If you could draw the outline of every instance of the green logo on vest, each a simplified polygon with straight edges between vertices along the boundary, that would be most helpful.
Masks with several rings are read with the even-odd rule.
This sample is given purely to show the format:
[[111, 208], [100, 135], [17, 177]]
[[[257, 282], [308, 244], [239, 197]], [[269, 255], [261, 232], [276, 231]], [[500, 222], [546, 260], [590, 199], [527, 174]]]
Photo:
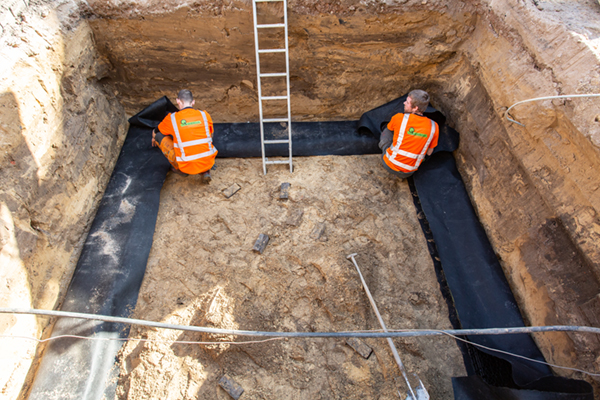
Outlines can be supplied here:
[[425, 134], [416, 132], [414, 128], [412, 127], [410, 128], [409, 128], [407, 133], [413, 136], [421, 137], [425, 137], [426, 139], [427, 135]]
[[181, 126], [185, 126], [194, 125], [202, 123], [202, 121], [196, 121], [188, 122], [184, 119], [182, 119], [180, 123]]

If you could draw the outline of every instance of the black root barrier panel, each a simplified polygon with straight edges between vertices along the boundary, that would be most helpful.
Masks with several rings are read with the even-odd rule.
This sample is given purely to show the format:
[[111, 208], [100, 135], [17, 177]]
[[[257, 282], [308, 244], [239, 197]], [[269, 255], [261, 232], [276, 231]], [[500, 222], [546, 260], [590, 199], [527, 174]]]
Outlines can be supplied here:
[[[177, 110], [167, 98], [163, 97], [130, 119], [130, 129], [87, 239], [61, 309], [66, 311], [128, 317], [135, 307], [151, 246], [158, 211], [160, 191], [170, 166], [159, 150], [150, 146], [151, 132], [168, 113]], [[434, 238], [451, 296], [447, 302], [457, 308], [450, 313], [459, 317], [462, 328], [473, 328], [523, 326], [522, 318], [496, 257], [474, 212], [451, 153], [458, 146], [458, 132], [444, 125], [445, 117], [431, 106], [425, 114], [440, 124], [439, 146], [414, 175], [414, 183]], [[468, 377], [453, 378], [454, 393], [456, 400], [487, 399], [547, 399], [592, 400], [592, 387], [586, 382], [555, 377], [546, 366], [486, 350], [470, 350], [471, 364], [467, 363]], [[50, 342], [41, 361], [29, 399], [91, 399], [114, 398], [118, 374], [114, 359], [122, 344], [117, 341], [94, 341], [70, 338], [62, 338]], [[380, 154], [377, 145], [381, 129], [394, 114], [403, 110], [405, 96], [364, 114], [359, 121], [293, 123], [293, 156]], [[261, 157], [259, 128], [257, 123], [215, 124], [215, 144], [221, 157]], [[125, 338], [130, 327], [117, 324], [62, 318], [57, 320], [51, 336], [74, 335], [89, 337]], [[529, 335], [499, 336], [476, 336], [467, 338], [476, 343], [526, 356], [540, 361], [544, 358]], [[271, 123], [264, 134], [267, 139], [284, 137], [287, 133], [285, 125]], [[287, 156], [287, 145], [269, 145], [267, 156]]]
[[[135, 307], [152, 243], [159, 205], [159, 195], [170, 165], [161, 152], [151, 146], [149, 128], [132, 123], [100, 205], [85, 242], [61, 310], [122, 317], [129, 317]], [[119, 372], [115, 365], [115, 358], [122, 345], [122, 341], [87, 340], [83, 339], [61, 338], [49, 342], [40, 364], [29, 398], [38, 400], [81, 399], [113, 399]], [[59, 318], [54, 325], [52, 336], [73, 335], [88, 337], [123, 338], [128, 336], [129, 326], [104, 322], [64, 318]], [[160, 101], [145, 110], [145, 117], [157, 119], [165, 113], [167, 102]]]

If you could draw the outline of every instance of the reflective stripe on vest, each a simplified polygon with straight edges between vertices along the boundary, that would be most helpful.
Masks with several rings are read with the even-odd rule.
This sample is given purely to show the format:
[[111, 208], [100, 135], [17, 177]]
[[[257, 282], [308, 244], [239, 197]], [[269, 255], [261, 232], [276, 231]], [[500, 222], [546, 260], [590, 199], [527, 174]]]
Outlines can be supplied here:
[[[391, 163], [408, 171], [416, 171], [424, 158], [435, 133], [435, 122], [430, 119], [431, 127], [431, 132], [422, 150], [419, 154], [411, 153], [400, 149], [406, 130], [410, 114], [404, 114], [401, 126], [398, 134], [398, 138], [396, 142], [396, 145], [391, 147], [392, 152], [391, 156], [386, 150], [386, 156]], [[408, 165], [396, 160], [397, 155], [400, 155], [417, 160], [414, 166]]]
[[[182, 155], [176, 157], [177, 162], [186, 161], [193, 161], [201, 158], [208, 157], [215, 154], [216, 150], [212, 144], [212, 139], [205, 112], [204, 111], [200, 111], [203, 118], [207, 138], [194, 140], [185, 142], [182, 142], [179, 131], [177, 122], [175, 117], [175, 113], [171, 113], [171, 121], [175, 134], [177, 143], [174, 143], [174, 147], [179, 149]], [[206, 152], [188, 156], [185, 155], [185, 147], [196, 146], [194, 145], [208, 144], [209, 150]]]

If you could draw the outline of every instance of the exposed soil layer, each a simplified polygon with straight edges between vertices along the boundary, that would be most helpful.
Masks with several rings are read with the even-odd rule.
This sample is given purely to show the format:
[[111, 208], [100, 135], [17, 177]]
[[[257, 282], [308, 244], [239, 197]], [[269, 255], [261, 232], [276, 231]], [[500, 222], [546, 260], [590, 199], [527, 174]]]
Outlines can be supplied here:
[[[51, 3], [7, 0], [0, 2], [0, 135], [2, 146], [0, 154], [0, 307], [52, 309], [59, 306], [72, 276], [88, 228], [106, 186], [127, 131], [127, 126], [123, 109], [110, 89], [98, 82], [108, 71], [108, 63], [97, 53], [89, 25], [82, 23], [65, 26], [60, 1]], [[0, 343], [0, 398], [14, 399], [27, 391], [27, 386], [35, 372], [34, 360], [41, 347], [32, 341], [3, 339]], [[4, 314], [0, 318], [0, 334], [7, 335], [40, 337], [49, 334], [48, 319]]]
[[[348, 4], [338, 10], [319, 11], [323, 4], [314, 2], [290, 5], [289, 14], [290, 81], [294, 120], [333, 120], [358, 119], [363, 112], [396, 98], [428, 80], [453, 72], [456, 62], [453, 58], [462, 42], [474, 28], [475, 16], [471, 5], [462, 2], [455, 8], [449, 7], [445, 1], [437, 1], [435, 6], [425, 6], [419, 3], [399, 6], [366, 7]], [[100, 51], [108, 57], [113, 67], [109, 77], [128, 112], [135, 113], [140, 107], [164, 95], [174, 97], [181, 87], [186, 87], [196, 94], [197, 102], [208, 109], [216, 122], [258, 121], [257, 87], [252, 8], [243, 2], [215, 5], [215, 12], [203, 9], [204, 3], [173, 6], [172, 11], [138, 17], [96, 18], [90, 20]], [[262, 3], [259, 12], [259, 23], [281, 23], [283, 14], [281, 4]], [[281, 54], [263, 54], [261, 58], [261, 72], [281, 72], [286, 70]], [[260, 32], [261, 48], [283, 48], [282, 31], [269, 32]], [[281, 78], [262, 79], [263, 94], [281, 94]], [[99, 1], [92, 3], [96, 14], [114, 16]], [[265, 104], [265, 113], [278, 108]]]
[[[408, 184], [390, 176], [381, 166], [378, 156], [325, 157], [297, 158], [293, 175], [285, 166], [271, 167], [264, 177], [259, 159], [220, 159], [211, 184], [202, 184], [199, 178], [169, 175], [161, 194], [161, 203], [152, 251], [134, 317], [187, 325], [266, 331], [326, 331], [371, 330], [380, 328], [353, 265], [345, 256], [358, 252], [357, 261], [389, 329], [412, 328], [450, 328], [447, 306], [442, 298], [426, 243], [418, 222]], [[171, 341], [211, 341], [248, 340], [244, 338], [223, 337], [139, 328], [133, 328], [130, 337], [165, 341], [161, 342], [128, 342], [121, 354], [121, 376], [118, 392], [121, 399], [164, 399], [229, 398], [217, 383], [225, 372], [244, 388], [244, 399], [398, 398], [394, 387], [403, 385], [390, 351], [385, 339], [364, 339], [375, 352], [365, 360], [341, 339], [293, 339], [241, 345], [175, 344]], [[454, 341], [447, 338], [394, 340], [408, 370], [418, 374], [435, 400], [452, 398], [450, 377], [464, 375], [463, 359]], [[270, 240], [262, 255], [251, 250], [260, 233], [269, 234]], [[278, 199], [282, 182], [291, 182], [290, 200]], [[221, 191], [236, 182], [242, 188], [228, 200]]]

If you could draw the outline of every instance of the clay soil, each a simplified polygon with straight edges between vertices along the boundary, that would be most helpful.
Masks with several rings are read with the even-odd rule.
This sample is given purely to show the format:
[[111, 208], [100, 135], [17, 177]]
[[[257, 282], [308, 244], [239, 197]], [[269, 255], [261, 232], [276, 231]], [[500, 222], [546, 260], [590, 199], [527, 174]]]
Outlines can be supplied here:
[[[352, 263], [345, 256], [357, 252], [357, 260], [388, 328], [450, 328], [447, 307], [441, 295], [429, 253], [418, 222], [408, 184], [388, 175], [381, 166], [378, 155], [363, 156], [295, 158], [295, 171], [292, 175], [286, 166], [272, 166], [264, 177], [260, 159], [219, 159], [210, 184], [203, 183], [198, 177], [184, 177], [170, 173], [162, 190], [160, 210], [147, 270], [133, 317], [176, 324], [263, 331], [330, 331], [375, 330], [380, 328]], [[119, 399], [230, 399], [217, 382], [225, 373], [245, 389], [241, 399], [398, 399], [396, 388], [405, 389], [385, 339], [363, 339], [374, 351], [366, 360], [340, 339], [290, 339], [248, 344], [228, 344], [223, 342], [261, 339], [242, 337], [217, 337], [204, 334], [135, 327], [129, 336], [152, 341], [128, 341], [120, 355]], [[465, 375], [462, 358], [455, 342], [448, 338], [414, 338], [394, 340], [407, 370], [420, 376], [433, 399], [452, 399], [451, 377]], [[263, 255], [251, 250], [260, 233], [271, 236]], [[279, 200], [280, 184], [290, 182], [290, 200]], [[242, 189], [228, 199], [222, 191], [236, 182]], [[178, 344], [173, 341], [210, 341], [218, 344]]]

